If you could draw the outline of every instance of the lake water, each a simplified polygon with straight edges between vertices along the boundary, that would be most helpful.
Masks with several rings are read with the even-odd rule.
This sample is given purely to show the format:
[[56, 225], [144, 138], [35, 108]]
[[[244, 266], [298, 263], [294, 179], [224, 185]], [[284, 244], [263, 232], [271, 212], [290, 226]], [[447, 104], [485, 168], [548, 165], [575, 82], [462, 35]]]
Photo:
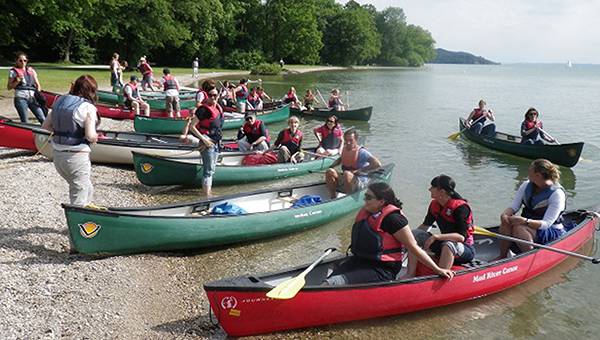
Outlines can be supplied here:
[[[277, 97], [282, 96], [290, 85], [295, 85], [300, 97], [307, 88], [319, 88], [325, 97], [332, 87], [339, 87], [352, 107], [373, 106], [373, 117], [369, 123], [347, 122], [367, 137], [366, 147], [385, 163], [392, 162], [396, 164], [392, 185], [404, 204], [404, 210], [412, 227], [418, 226], [424, 217], [430, 198], [428, 189], [431, 178], [443, 173], [456, 179], [458, 192], [470, 201], [477, 225], [487, 226], [499, 224], [499, 214], [510, 204], [517, 187], [527, 176], [528, 160], [499, 153], [474, 145], [463, 139], [452, 141], [446, 136], [458, 131], [458, 117], [467, 115], [482, 97], [496, 114], [497, 131], [517, 134], [525, 111], [531, 106], [537, 108], [546, 130], [562, 143], [584, 141], [583, 159], [572, 169], [562, 168], [562, 184], [567, 190], [569, 208], [582, 208], [598, 204], [597, 194], [600, 188], [600, 74], [600, 66], [575, 65], [571, 68], [561, 65], [516, 64], [495, 66], [464, 65], [428, 65], [420, 70], [402, 69], [314, 73], [281, 77], [263, 78], [263, 84], [269, 94]], [[481, 338], [533, 337], [537, 338], [592, 337], [600, 331], [596, 311], [600, 309], [600, 295], [596, 290], [600, 277], [600, 267], [587, 262], [567, 261], [564, 265], [528, 283], [500, 294], [470, 302], [408, 315], [288, 333], [297, 337], [324, 335], [336, 336], [430, 338], [476, 337]], [[240, 259], [238, 274], [268, 271], [311, 261], [330, 245], [344, 250], [349, 243], [352, 215], [341, 220], [307, 232], [235, 247]], [[216, 189], [217, 193], [226, 193], [282, 184], [274, 182]], [[302, 119], [301, 128], [312, 137], [311, 129], [323, 122]], [[286, 184], [314, 180], [318, 174], [284, 181]], [[277, 124], [269, 127], [273, 135], [286, 124]], [[197, 195], [197, 191], [185, 191], [183, 197]], [[226, 265], [214, 262], [215, 270]], [[588, 254], [600, 254], [590, 247]], [[164, 199], [174, 197], [165, 193]]]

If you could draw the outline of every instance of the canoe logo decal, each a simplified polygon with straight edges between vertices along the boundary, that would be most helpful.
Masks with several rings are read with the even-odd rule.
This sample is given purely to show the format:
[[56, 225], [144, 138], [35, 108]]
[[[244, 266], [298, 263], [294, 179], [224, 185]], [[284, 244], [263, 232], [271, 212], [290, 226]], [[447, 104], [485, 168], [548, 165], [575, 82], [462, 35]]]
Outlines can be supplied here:
[[78, 224], [81, 236], [85, 238], [92, 238], [97, 235], [98, 231], [100, 230], [101, 226], [93, 222], [87, 222], [82, 224]]
[[570, 157], [575, 157], [577, 155], [577, 151], [574, 149], [572, 148], [567, 151]]
[[153, 169], [153, 165], [149, 163], [142, 163], [141, 165], [141, 169], [144, 174], [146, 174], [150, 173]]
[[232, 296], [227, 296], [229, 297], [224, 297], [221, 301], [221, 307], [224, 309], [234, 309], [237, 305], [237, 300], [236, 298]]

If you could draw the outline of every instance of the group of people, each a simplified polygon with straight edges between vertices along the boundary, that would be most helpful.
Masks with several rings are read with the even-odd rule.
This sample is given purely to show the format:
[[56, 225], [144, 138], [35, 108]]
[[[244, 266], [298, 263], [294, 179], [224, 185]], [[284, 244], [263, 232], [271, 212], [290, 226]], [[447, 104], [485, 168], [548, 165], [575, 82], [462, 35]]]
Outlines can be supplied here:
[[[306, 110], [310, 111], [315, 110], [320, 103], [319, 99], [311, 89], [307, 89], [302, 101], [298, 97], [295, 87], [292, 86], [282, 98], [281, 101], [285, 104], [290, 104], [292, 108], [295, 108], [301, 110]], [[329, 99], [325, 102], [325, 100], [317, 89], [317, 93], [323, 102], [322, 104], [329, 110], [334, 111], [346, 111], [347, 105], [342, 101], [339, 89], [335, 88], [331, 90]]]
[[[553, 143], [558, 142], [554, 138], [544, 131], [542, 122], [539, 118], [539, 113], [535, 108], [531, 107], [526, 112], [520, 130], [522, 144], [537, 145], [545, 144], [546, 142]], [[466, 128], [477, 134], [488, 137], [496, 137], [495, 115], [492, 111], [486, 107], [486, 102], [482, 99], [478, 102], [478, 107], [474, 108], [466, 119]]]

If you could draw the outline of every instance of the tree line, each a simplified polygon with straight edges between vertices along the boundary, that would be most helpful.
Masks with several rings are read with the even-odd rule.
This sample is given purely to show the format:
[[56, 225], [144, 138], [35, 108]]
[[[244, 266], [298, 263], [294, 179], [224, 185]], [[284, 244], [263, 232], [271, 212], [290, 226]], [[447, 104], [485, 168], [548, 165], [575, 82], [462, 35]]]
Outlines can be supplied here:
[[119, 53], [122, 59], [135, 62], [144, 54], [152, 61], [162, 65], [187, 66], [198, 56], [201, 67], [223, 67], [246, 68], [261, 62], [276, 62], [282, 59], [287, 63], [302, 64], [358, 65], [371, 64], [394, 66], [419, 66], [435, 57], [434, 40], [429, 32], [421, 27], [408, 24], [403, 9], [392, 7], [379, 11], [372, 5], [361, 5], [354, 1], [341, 5], [332, 0], [134, 0], [14, 0], [0, 2], [0, 22], [4, 22], [4, 29], [0, 31], [0, 58], [11, 63], [16, 51], [25, 51], [33, 61], [61, 61], [84, 64], [107, 64], [113, 52]]

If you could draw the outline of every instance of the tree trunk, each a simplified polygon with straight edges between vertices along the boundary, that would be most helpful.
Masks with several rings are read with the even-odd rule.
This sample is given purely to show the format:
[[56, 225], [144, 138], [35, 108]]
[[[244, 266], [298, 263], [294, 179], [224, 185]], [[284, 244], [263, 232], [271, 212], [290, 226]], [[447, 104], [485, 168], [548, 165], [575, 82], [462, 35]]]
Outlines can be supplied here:
[[73, 30], [70, 30], [68, 34], [67, 40], [63, 50], [64, 59], [63, 60], [64, 62], [69, 63], [70, 61], [70, 50], [71, 48], [74, 35], [74, 34]]

